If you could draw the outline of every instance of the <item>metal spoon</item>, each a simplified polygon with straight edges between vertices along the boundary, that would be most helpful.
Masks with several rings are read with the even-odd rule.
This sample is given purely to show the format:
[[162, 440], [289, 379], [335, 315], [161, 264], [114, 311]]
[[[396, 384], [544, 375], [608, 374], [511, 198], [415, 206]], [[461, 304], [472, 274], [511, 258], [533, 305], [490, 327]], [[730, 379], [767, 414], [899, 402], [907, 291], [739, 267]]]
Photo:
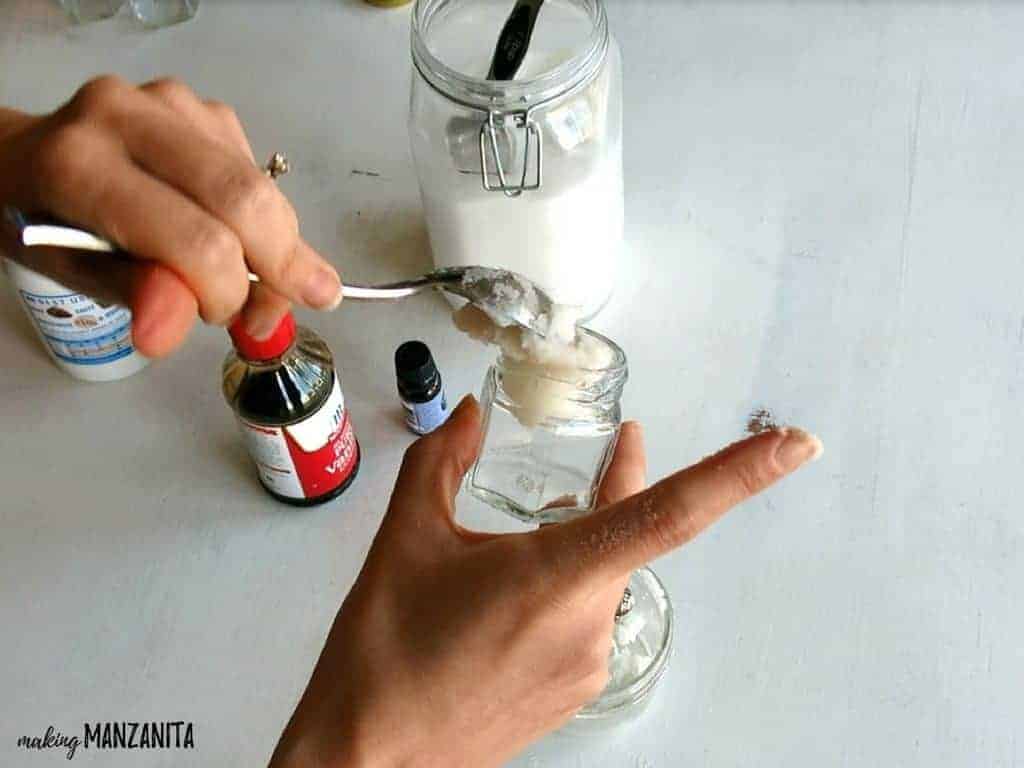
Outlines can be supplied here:
[[[342, 295], [347, 299], [377, 301], [401, 300], [430, 288], [437, 288], [466, 299], [479, 307], [500, 325], [519, 324], [542, 336], [546, 335], [552, 304], [551, 298], [526, 278], [506, 270], [473, 266], [441, 269], [410, 280], [374, 285], [345, 283]], [[120, 250], [112, 243], [90, 232], [52, 220], [27, 216], [16, 209], [6, 208], [5, 213], [21, 244], [26, 247], [45, 246], [118, 254]], [[250, 282], [261, 282], [257, 275], [249, 273]]]
[[545, 338], [547, 333], [554, 303], [546, 293], [522, 275], [506, 270], [477, 266], [438, 269], [415, 279], [373, 286], [343, 285], [343, 296], [367, 300], [393, 300], [413, 295], [427, 288], [434, 287], [465, 299], [481, 309], [499, 326], [520, 325]]

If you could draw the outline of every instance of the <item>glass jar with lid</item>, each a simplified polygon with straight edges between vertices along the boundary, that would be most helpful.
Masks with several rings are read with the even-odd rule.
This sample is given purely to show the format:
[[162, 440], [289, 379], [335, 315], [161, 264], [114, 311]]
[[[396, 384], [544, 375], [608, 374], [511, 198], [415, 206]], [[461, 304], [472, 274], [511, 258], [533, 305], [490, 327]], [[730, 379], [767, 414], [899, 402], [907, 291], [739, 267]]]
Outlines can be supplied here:
[[584, 307], [585, 318], [594, 315], [610, 297], [623, 242], [621, 66], [618, 48], [610, 34], [603, 0], [548, 0], [540, 7], [522, 64], [512, 80], [487, 80], [496, 43], [513, 3], [508, 0], [417, 0], [413, 13], [412, 36], [413, 80], [410, 107], [410, 137], [434, 260], [437, 267], [479, 265], [509, 269], [529, 277], [559, 303]]

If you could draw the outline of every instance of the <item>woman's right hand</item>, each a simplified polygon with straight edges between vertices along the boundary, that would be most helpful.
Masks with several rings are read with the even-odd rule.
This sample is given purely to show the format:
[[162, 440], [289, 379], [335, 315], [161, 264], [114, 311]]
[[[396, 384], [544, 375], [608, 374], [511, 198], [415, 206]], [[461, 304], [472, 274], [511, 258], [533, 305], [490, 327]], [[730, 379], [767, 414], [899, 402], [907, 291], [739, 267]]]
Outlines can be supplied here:
[[[80, 273], [79, 285], [91, 282], [132, 308], [134, 345], [146, 356], [163, 356], [181, 344], [198, 315], [208, 323], [225, 325], [240, 313], [250, 333], [261, 338], [271, 332], [292, 302], [316, 309], [333, 309], [342, 298], [339, 274], [301, 238], [295, 212], [281, 191], [258, 167], [236, 113], [222, 103], [202, 100], [183, 83], [168, 78], [137, 86], [115, 77], [102, 77], [86, 83], [69, 102], [50, 114], [37, 116], [0, 109], [0, 203], [31, 212], [44, 212], [100, 233], [134, 256], [130, 261], [57, 249], [27, 249], [39, 271], [60, 275]], [[249, 268], [261, 277], [261, 285], [250, 287]]]

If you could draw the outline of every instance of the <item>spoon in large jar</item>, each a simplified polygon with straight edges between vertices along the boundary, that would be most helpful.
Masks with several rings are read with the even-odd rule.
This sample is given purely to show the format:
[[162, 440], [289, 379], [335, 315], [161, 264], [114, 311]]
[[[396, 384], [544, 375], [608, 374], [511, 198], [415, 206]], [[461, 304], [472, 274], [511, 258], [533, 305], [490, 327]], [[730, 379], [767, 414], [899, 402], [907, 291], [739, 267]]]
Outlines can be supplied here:
[[[547, 335], [553, 303], [548, 295], [525, 277], [507, 270], [475, 266], [439, 269], [409, 280], [373, 285], [345, 283], [342, 290], [344, 299], [371, 301], [393, 301], [415, 295], [429, 288], [435, 288], [468, 300], [482, 310], [499, 326], [520, 325], [543, 337]], [[45, 246], [117, 254], [121, 251], [113, 243], [91, 232], [49, 219], [30, 217], [13, 208], [7, 208], [4, 216], [13, 227], [18, 241], [24, 247]], [[250, 282], [261, 282], [257, 275], [249, 273]], [[17, 253], [8, 255], [18, 261]]]

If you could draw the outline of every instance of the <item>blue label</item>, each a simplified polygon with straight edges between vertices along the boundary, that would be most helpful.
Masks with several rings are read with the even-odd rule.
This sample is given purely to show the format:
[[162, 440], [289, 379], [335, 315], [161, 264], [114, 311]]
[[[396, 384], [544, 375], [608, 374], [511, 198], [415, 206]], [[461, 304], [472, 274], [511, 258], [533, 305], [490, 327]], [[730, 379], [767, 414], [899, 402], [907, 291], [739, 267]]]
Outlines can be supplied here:
[[131, 336], [131, 314], [128, 309], [114, 305], [103, 305], [84, 295], [73, 293], [45, 294], [20, 290], [24, 304], [45, 342], [56, 358], [71, 364], [87, 366], [109, 363], [131, 355], [134, 351]]
[[410, 403], [403, 400], [402, 403], [407, 412], [406, 421], [409, 428], [416, 433], [422, 435], [430, 433], [439, 427], [447, 420], [449, 413], [446, 395], [443, 389], [436, 397], [426, 403]]

